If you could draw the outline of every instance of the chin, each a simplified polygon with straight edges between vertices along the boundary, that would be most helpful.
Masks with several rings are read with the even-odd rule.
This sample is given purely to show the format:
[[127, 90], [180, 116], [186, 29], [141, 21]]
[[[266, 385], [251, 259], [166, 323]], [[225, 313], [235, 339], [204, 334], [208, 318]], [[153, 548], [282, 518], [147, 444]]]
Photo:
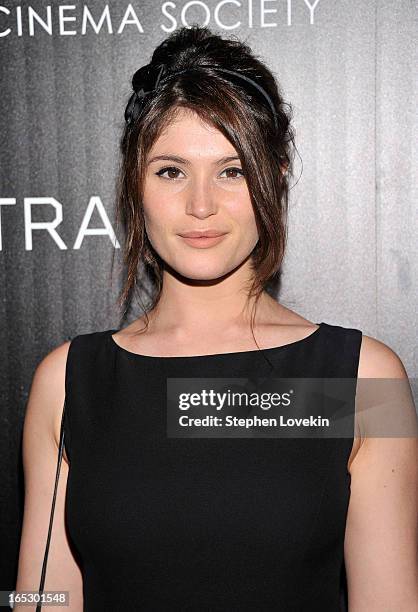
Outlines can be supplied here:
[[183, 265], [173, 266], [173, 270], [179, 275], [187, 279], [201, 281], [211, 281], [219, 279], [231, 272], [236, 266], [229, 267], [225, 266], [225, 263], [217, 262], [210, 262], [204, 263], [195, 261], [188, 264], [190, 265]]

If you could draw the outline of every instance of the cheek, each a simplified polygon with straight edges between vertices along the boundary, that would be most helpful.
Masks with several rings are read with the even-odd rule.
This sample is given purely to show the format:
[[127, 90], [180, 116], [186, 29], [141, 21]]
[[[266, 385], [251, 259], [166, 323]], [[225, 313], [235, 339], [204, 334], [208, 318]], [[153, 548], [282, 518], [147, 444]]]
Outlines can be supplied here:
[[229, 215], [235, 225], [243, 240], [250, 242], [254, 240], [254, 236], [258, 238], [258, 232], [255, 215], [251, 201], [249, 197], [239, 202], [231, 202], [228, 207]]
[[144, 203], [144, 219], [145, 227], [148, 237], [152, 243], [157, 243], [161, 241], [167, 233], [174, 231], [176, 215], [173, 203], [169, 204], [160, 199], [150, 202]]

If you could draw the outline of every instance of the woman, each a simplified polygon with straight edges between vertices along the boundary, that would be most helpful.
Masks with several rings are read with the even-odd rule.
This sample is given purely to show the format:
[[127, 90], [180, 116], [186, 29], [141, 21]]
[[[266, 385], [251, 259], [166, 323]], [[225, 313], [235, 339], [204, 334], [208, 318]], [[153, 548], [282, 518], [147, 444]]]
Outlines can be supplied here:
[[123, 329], [82, 334], [56, 348], [37, 366], [24, 424], [25, 510], [16, 590], [37, 589], [47, 533], [64, 395], [66, 399], [65, 450], [57, 496], [45, 589], [70, 591], [70, 610], [266, 610], [334, 612], [342, 608], [346, 570], [349, 612], [416, 611], [418, 605], [417, 568], [417, 444], [414, 438], [292, 438], [201, 437], [192, 440], [168, 435], [165, 386], [169, 378], [290, 377], [407, 378], [402, 362], [388, 346], [354, 329], [324, 323], [316, 324], [278, 303], [267, 291], [278, 276], [285, 248], [288, 177], [292, 175], [292, 129], [283, 98], [269, 69], [242, 43], [217, 36], [204, 27], [177, 30], [155, 50], [150, 64], [133, 75], [133, 93], [126, 108], [118, 202], [119, 218], [125, 230], [126, 281], [121, 302], [127, 304], [139, 285], [138, 268], [152, 283], [153, 293], [143, 315]]

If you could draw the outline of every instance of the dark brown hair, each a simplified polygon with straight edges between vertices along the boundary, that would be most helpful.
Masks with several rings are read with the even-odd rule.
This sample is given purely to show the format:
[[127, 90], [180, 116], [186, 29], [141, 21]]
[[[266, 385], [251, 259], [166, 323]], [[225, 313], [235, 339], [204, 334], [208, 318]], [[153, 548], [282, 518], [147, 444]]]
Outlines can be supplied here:
[[[155, 64], [165, 63], [170, 71], [188, 69], [185, 73], [172, 77], [151, 96], [138, 119], [124, 128], [121, 140], [121, 161], [117, 186], [116, 225], [121, 225], [125, 235], [123, 253], [126, 276], [119, 299], [120, 306], [129, 308], [135, 290], [141, 302], [140, 290], [149, 297], [148, 309], [155, 308], [161, 294], [164, 263], [152, 247], [146, 235], [142, 201], [146, 158], [150, 149], [166, 126], [176, 115], [177, 110], [185, 108], [195, 112], [201, 119], [217, 128], [232, 144], [240, 158], [252, 203], [259, 235], [259, 240], [251, 255], [253, 279], [248, 295], [258, 298], [269, 283], [277, 280], [284, 255], [287, 238], [287, 219], [289, 192], [288, 177], [293, 175], [293, 161], [292, 156], [293, 130], [290, 124], [292, 108], [284, 100], [272, 72], [253, 53], [247, 44], [233, 37], [227, 39], [213, 33], [208, 28], [195, 25], [177, 29], [154, 50], [151, 62]], [[269, 106], [252, 85], [205, 66], [209, 65], [241, 72], [250, 77], [257, 76], [257, 81], [271, 97], [277, 113], [278, 133], [274, 128], [274, 118]]]

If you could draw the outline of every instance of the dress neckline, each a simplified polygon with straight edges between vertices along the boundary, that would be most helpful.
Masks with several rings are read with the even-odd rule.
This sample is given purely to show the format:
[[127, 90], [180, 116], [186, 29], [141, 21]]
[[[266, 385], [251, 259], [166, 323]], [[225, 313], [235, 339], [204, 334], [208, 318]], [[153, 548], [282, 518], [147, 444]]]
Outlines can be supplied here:
[[323, 322], [317, 323], [318, 327], [311, 334], [293, 342], [282, 345], [261, 349], [251, 349], [242, 351], [219, 353], [215, 353], [200, 355], [186, 355], [164, 356], [146, 355], [133, 352], [124, 348], [117, 343], [113, 337], [113, 334], [121, 331], [117, 329], [111, 329], [105, 332], [107, 338], [115, 350], [127, 356], [128, 358], [140, 360], [169, 361], [219, 359], [238, 356], [243, 356], [261, 352], [266, 353], [279, 352], [296, 347], [302, 344], [307, 344], [320, 334], [323, 329], [327, 324]]

